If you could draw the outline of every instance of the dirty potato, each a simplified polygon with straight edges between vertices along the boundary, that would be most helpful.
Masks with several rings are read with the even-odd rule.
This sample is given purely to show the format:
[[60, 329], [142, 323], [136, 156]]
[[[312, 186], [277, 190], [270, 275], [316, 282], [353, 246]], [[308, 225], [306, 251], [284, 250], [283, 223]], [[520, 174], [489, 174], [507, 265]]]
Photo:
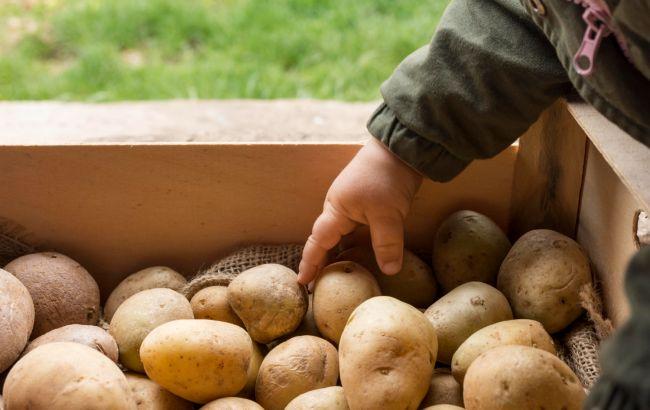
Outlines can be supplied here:
[[138, 410], [193, 410], [193, 404], [179, 397], [174, 395], [143, 375], [135, 373], [127, 373], [125, 374], [131, 393], [131, 395], [136, 404]]
[[463, 406], [462, 391], [462, 386], [453, 376], [449, 368], [436, 368], [431, 378], [429, 389], [424, 399], [421, 404], [421, 406], [431, 406], [444, 404], [448, 405]]
[[0, 347], [0, 374], [11, 366], [20, 355], [28, 341], [33, 328], [35, 315], [34, 305], [28, 290], [19, 280], [7, 271], [0, 269]]
[[302, 394], [293, 399], [285, 408], [285, 410], [349, 410], [344, 393], [343, 388], [339, 386], [334, 386], [313, 390]]
[[71, 342], [83, 344], [96, 350], [110, 358], [114, 362], [118, 362], [118, 347], [116, 342], [112, 336], [106, 331], [98, 326], [88, 325], [72, 324], [55, 329], [31, 341], [25, 349], [24, 355], [37, 347], [48, 343], [57, 342]]

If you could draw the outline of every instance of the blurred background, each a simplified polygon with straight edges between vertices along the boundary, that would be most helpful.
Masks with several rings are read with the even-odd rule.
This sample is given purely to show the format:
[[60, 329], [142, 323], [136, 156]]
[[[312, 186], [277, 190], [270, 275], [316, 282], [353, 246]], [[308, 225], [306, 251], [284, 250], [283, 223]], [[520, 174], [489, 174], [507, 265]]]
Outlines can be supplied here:
[[157, 99], [306, 98], [366, 101], [379, 99], [378, 87], [407, 54], [428, 42], [448, 0], [94, 0], [0, 0], [0, 100], [36, 100], [49, 99], [90, 102]]

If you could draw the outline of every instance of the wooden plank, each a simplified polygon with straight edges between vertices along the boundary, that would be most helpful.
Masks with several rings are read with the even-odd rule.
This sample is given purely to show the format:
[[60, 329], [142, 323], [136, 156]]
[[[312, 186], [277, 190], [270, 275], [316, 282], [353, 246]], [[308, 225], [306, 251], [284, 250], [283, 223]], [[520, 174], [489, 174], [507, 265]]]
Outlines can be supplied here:
[[586, 141], [586, 136], [567, 110], [565, 101], [560, 100], [544, 112], [535, 124], [520, 138], [518, 158], [515, 167], [511, 213], [510, 236], [514, 240], [531, 229], [544, 228], [553, 229], [575, 238], [582, 180]]

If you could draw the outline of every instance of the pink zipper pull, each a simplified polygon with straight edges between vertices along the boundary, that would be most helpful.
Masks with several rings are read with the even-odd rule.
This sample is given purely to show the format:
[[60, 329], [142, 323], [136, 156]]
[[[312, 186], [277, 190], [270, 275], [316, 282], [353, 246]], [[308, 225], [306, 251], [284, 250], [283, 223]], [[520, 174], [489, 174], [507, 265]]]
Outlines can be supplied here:
[[607, 17], [603, 10], [596, 9], [590, 6], [584, 12], [582, 18], [587, 24], [587, 28], [584, 34], [582, 43], [573, 60], [574, 67], [577, 73], [583, 76], [587, 76], [591, 75], [594, 69], [594, 60], [603, 38], [610, 34]]

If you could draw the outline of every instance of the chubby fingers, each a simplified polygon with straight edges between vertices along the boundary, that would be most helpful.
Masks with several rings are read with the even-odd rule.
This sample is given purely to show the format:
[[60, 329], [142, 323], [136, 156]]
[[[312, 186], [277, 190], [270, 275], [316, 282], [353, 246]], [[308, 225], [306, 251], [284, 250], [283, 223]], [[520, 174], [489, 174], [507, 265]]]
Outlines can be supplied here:
[[404, 236], [403, 217], [397, 212], [385, 215], [368, 216], [368, 220], [370, 227], [371, 240], [377, 263], [384, 274], [393, 275], [397, 273], [401, 270], [402, 266], [404, 242]]
[[324, 207], [323, 213], [318, 217], [313, 226], [311, 235], [308, 238], [302, 253], [302, 259], [299, 266], [298, 282], [302, 284], [307, 284], [313, 280], [325, 263], [327, 252], [335, 246], [340, 240], [342, 236], [352, 232], [358, 224], [337, 210], [327, 201]]

